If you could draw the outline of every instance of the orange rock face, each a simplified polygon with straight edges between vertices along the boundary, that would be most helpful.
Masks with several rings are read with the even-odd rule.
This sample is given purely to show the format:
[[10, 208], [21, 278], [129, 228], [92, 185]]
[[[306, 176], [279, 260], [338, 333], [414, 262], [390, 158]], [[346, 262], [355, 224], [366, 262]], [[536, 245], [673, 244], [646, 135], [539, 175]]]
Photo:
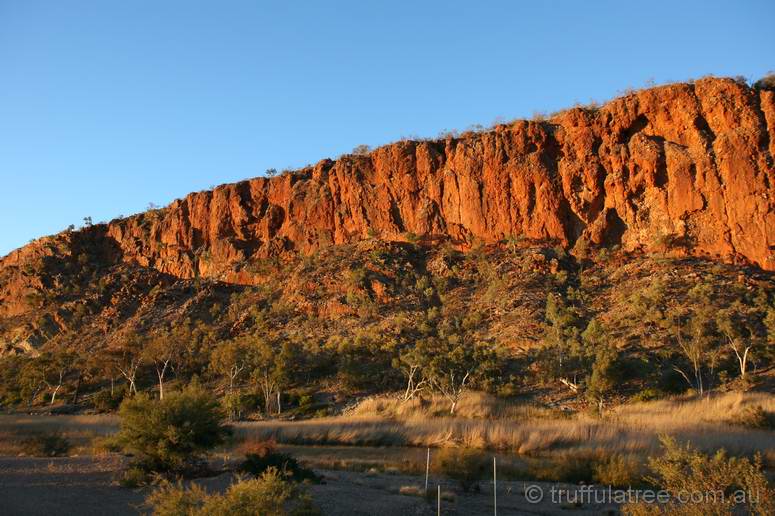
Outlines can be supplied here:
[[625, 250], [650, 250], [669, 242], [691, 254], [749, 263], [775, 271], [775, 91], [756, 91], [729, 79], [704, 79], [692, 84], [678, 84], [646, 90], [614, 100], [598, 110], [571, 109], [547, 121], [520, 121], [488, 131], [435, 141], [404, 141], [381, 147], [367, 155], [322, 161], [312, 167], [271, 179], [258, 178], [191, 194], [161, 210], [113, 222], [98, 230], [119, 259], [181, 277], [209, 276], [239, 283], [251, 280], [235, 266], [253, 257], [277, 255], [289, 251], [311, 252], [321, 246], [354, 241], [375, 233], [386, 239], [402, 239], [410, 232], [429, 239], [444, 236], [466, 247], [475, 239], [490, 242], [513, 236], [553, 240], [569, 249], [579, 242], [607, 245], [620, 244]]

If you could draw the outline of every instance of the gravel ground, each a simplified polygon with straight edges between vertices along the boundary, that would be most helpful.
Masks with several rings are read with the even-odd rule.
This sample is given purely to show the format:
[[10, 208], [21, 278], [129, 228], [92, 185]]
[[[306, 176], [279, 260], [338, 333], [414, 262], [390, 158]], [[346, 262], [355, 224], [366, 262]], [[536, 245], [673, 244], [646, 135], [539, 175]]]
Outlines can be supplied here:
[[[133, 515], [148, 512], [142, 505], [148, 489], [129, 489], [118, 486], [114, 481], [122, 465], [122, 458], [118, 456], [100, 457], [39, 458], [19, 457], [0, 457], [0, 515], [108, 515], [112, 516]], [[309, 486], [310, 493], [325, 515], [384, 515], [419, 516], [436, 514], [435, 498], [431, 503], [421, 496], [400, 494], [401, 487], [412, 486], [419, 488], [425, 482], [421, 477], [387, 474], [369, 474], [345, 471], [317, 470], [325, 479], [323, 484]], [[614, 505], [570, 505], [552, 504], [548, 497], [550, 483], [501, 482], [498, 491], [498, 511], [500, 515], [573, 514], [596, 515], [617, 512]], [[493, 514], [492, 485], [482, 482], [482, 492], [466, 494], [455, 493], [453, 484], [441, 482], [444, 498], [442, 502], [442, 514], [466, 515]], [[198, 481], [209, 490], [224, 490], [233, 479], [229, 473]], [[541, 503], [529, 504], [525, 497], [525, 488], [536, 484], [547, 494]], [[437, 482], [431, 478], [431, 489], [435, 491]]]
[[122, 460], [118, 457], [97, 458], [87, 457], [54, 458], [2, 457], [0, 461], [0, 515], [82, 515], [86, 516], [110, 514], [114, 516], [137, 515], [139, 511], [136, 507], [143, 503], [144, 496], [142, 492], [122, 488], [112, 483]]

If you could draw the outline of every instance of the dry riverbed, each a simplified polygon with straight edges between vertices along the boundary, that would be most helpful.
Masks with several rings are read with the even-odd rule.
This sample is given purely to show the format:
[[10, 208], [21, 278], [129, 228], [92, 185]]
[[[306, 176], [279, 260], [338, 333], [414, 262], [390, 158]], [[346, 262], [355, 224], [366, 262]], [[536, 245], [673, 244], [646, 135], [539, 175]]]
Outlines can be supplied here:
[[[770, 430], [746, 427], [735, 421], [755, 407], [770, 413], [775, 411], [775, 396], [761, 393], [730, 393], [706, 399], [675, 399], [627, 405], [610, 411], [603, 421], [579, 416], [558, 418], [555, 414], [529, 411], [521, 407], [489, 407], [484, 399], [472, 398], [471, 408], [490, 412], [452, 418], [419, 412], [397, 413], [408, 410], [406, 405], [394, 407], [384, 400], [362, 405], [360, 413], [311, 420], [242, 422], [234, 425], [235, 440], [213, 454], [212, 469], [231, 469], [243, 456], [242, 444], [274, 438], [280, 451], [288, 453], [323, 476], [323, 483], [307, 486], [316, 504], [328, 515], [413, 515], [436, 514], [436, 499], [423, 497], [426, 446], [431, 446], [431, 491], [442, 485], [442, 514], [493, 515], [493, 491], [489, 474], [480, 484], [480, 492], [464, 493], [451, 481], [433, 475], [440, 446], [479, 447], [486, 456], [498, 455], [498, 509], [500, 514], [594, 514], [617, 513], [616, 505], [553, 503], [550, 487], [578, 490], [582, 487], [528, 480], [534, 478], [570, 480], [562, 474], [576, 458], [604, 452], [637, 458], [643, 465], [646, 456], [659, 453], [658, 435], [668, 433], [709, 453], [721, 448], [740, 455], [762, 454], [765, 468], [771, 473], [775, 467], [775, 434]], [[116, 481], [127, 459], [118, 454], [105, 452], [104, 439], [118, 430], [118, 417], [109, 415], [80, 415], [66, 416], [11, 414], [0, 416], [0, 515], [102, 515], [145, 514], [149, 510], [142, 504], [152, 488], [133, 489], [121, 487]], [[24, 443], [32, 434], [61, 434], [71, 445], [65, 458], [30, 458]], [[230, 472], [197, 481], [210, 491], [222, 491], [235, 479]], [[529, 503], [525, 492], [530, 486], [539, 486], [545, 494], [539, 503]]]
[[[143, 501], [151, 488], [133, 489], [120, 487], [115, 480], [124, 460], [119, 455], [110, 455], [101, 457], [36, 458], [26, 457], [0, 457], [0, 513], [7, 515], [103, 515], [120, 516], [148, 513]], [[419, 493], [425, 481], [421, 476], [379, 473], [363, 473], [348, 471], [316, 470], [324, 479], [323, 483], [307, 487], [313, 498], [325, 515], [436, 515], [435, 499], [428, 501], [418, 494], [401, 494], [401, 490]], [[567, 514], [571, 509], [574, 514], [599, 514], [617, 510], [614, 505], [585, 505], [577, 506], [552, 504], [548, 496], [539, 504], [529, 503], [525, 497], [525, 488], [532, 485], [540, 485], [546, 494], [552, 484], [547, 483], [513, 481], [498, 483], [498, 509], [503, 514]], [[435, 492], [437, 484], [442, 486], [442, 513], [463, 515], [492, 514], [493, 508], [491, 482], [482, 482], [480, 492], [464, 494], [457, 491], [454, 484], [431, 477], [431, 489]], [[233, 480], [233, 475], [226, 473], [219, 476], [197, 481], [209, 490], [224, 490]]]

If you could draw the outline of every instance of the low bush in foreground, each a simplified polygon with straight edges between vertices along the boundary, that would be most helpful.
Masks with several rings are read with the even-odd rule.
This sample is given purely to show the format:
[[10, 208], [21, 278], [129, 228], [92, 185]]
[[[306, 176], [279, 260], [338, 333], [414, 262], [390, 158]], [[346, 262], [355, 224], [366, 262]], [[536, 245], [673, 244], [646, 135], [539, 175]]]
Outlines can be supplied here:
[[243, 473], [247, 473], [256, 477], [260, 476], [269, 469], [273, 468], [280, 472], [284, 479], [298, 482], [307, 481], [316, 482], [320, 480], [313, 470], [303, 467], [294, 457], [286, 453], [278, 452], [274, 441], [264, 441], [249, 444], [245, 450], [245, 459], [239, 467], [239, 471]]
[[615, 453], [611, 454], [598, 451], [588, 451], [584, 452], [566, 452], [543, 456], [538, 460], [531, 462], [528, 468], [527, 476], [534, 479], [553, 482], [582, 483], [597, 483], [603, 485], [623, 488], [643, 484], [643, 474], [641, 464], [634, 455]]
[[642, 480], [641, 465], [636, 457], [619, 454], [614, 454], [607, 458], [597, 461], [593, 468], [593, 475], [594, 481], [603, 485], [612, 486], [622, 488], [640, 484]]
[[35, 434], [21, 441], [21, 447], [25, 455], [41, 457], [58, 457], [67, 455], [72, 446], [69, 440], [60, 433], [56, 432], [50, 432]]
[[167, 483], [155, 491], [145, 500], [155, 516], [252, 516], [256, 515], [269, 516], [291, 515], [296, 516], [310, 516], [320, 514], [319, 510], [313, 505], [309, 496], [293, 484], [285, 480], [280, 472], [274, 468], [269, 468], [259, 478], [239, 481], [231, 485], [224, 494], [209, 494], [200, 486], [193, 484], [186, 488], [181, 483], [175, 484]]
[[253, 476], [258, 477], [268, 470], [273, 468], [279, 472], [284, 479], [296, 481], [319, 481], [318, 476], [311, 470], [300, 465], [296, 459], [288, 454], [277, 452], [274, 441], [265, 441], [251, 444], [247, 449], [245, 455], [245, 460], [239, 465], [239, 471]]
[[647, 478], [650, 483], [669, 492], [671, 499], [666, 505], [641, 503], [624, 505], [623, 512], [630, 516], [647, 516], [661, 514], [684, 516], [700, 516], [742, 514], [767, 515], [775, 514], [775, 493], [770, 487], [762, 470], [761, 457], [757, 454], [752, 461], [747, 458], [729, 457], [723, 449], [711, 456], [705, 455], [689, 445], [680, 445], [671, 437], [662, 437], [663, 456], [649, 459], [649, 466], [655, 476]]
[[154, 400], [142, 394], [124, 401], [120, 408], [121, 428], [117, 439], [125, 451], [135, 455], [138, 465], [149, 471], [165, 472], [169, 471], [180, 472], [187, 470], [200, 461], [209, 450], [223, 443], [230, 429], [222, 424], [222, 416], [217, 400], [209, 393], [195, 383], [181, 391], [167, 394], [163, 400]]

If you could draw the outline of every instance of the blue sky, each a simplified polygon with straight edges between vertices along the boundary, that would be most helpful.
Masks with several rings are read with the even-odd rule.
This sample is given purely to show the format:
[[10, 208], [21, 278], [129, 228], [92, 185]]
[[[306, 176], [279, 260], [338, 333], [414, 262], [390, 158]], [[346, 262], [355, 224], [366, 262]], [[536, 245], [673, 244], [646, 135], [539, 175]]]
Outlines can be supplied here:
[[293, 2], [162, 0], [66, 1], [0, 0], [0, 256], [38, 236], [54, 233], [89, 216], [99, 221], [144, 210], [150, 202], [163, 205], [192, 191], [263, 174], [267, 168], [297, 167], [346, 152], [359, 144], [380, 145], [408, 135], [433, 136], [444, 130], [526, 117], [594, 99], [602, 102], [628, 87], [694, 78], [708, 74], [759, 77], [775, 67], [775, 1], [663, 1], [401, 2]]

